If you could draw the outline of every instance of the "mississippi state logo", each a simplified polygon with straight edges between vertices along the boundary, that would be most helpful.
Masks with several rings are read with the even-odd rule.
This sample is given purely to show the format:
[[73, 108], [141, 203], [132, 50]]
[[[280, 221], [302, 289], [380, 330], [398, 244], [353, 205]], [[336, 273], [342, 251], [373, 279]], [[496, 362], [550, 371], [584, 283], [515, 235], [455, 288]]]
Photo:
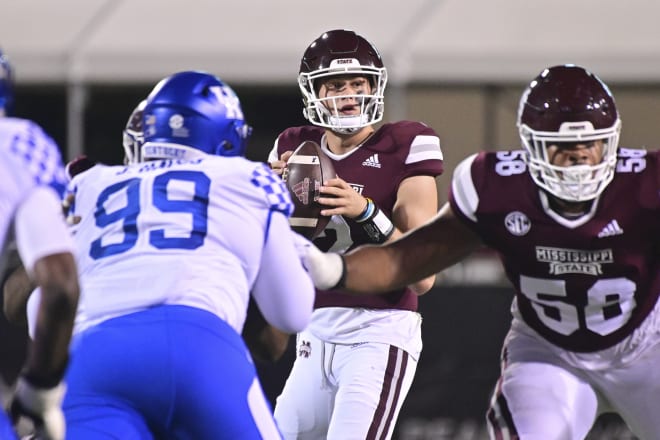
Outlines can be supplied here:
[[298, 357], [300, 357], [309, 358], [311, 354], [311, 342], [302, 340], [298, 348]]

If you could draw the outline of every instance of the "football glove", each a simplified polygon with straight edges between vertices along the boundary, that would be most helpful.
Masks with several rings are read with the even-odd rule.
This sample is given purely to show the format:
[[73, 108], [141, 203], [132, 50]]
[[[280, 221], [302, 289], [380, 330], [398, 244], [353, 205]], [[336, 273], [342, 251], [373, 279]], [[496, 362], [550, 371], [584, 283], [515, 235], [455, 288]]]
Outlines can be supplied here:
[[338, 287], [342, 284], [345, 273], [345, 268], [344, 261], [341, 255], [332, 252], [326, 253], [321, 251], [310, 241], [300, 234], [294, 233], [294, 240], [298, 254], [305, 268], [311, 277], [316, 288], [323, 290], [332, 289]]
[[65, 436], [65, 421], [61, 406], [64, 398], [66, 387], [62, 381], [53, 388], [39, 388], [29, 382], [26, 378], [21, 376], [18, 380], [16, 388], [9, 411], [15, 424], [20, 417], [26, 417], [32, 421], [34, 425], [36, 433], [35, 438], [42, 440], [64, 440]]

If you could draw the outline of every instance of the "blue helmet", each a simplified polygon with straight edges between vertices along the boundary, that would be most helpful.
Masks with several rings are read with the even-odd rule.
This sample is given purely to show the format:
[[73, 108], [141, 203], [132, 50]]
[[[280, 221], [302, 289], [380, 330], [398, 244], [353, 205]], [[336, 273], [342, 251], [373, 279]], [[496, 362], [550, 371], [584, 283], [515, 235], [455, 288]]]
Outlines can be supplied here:
[[175, 74], [160, 81], [148, 96], [143, 112], [144, 143], [141, 148], [141, 160], [160, 159], [189, 159], [199, 155], [200, 151], [206, 154], [225, 156], [244, 156], [247, 140], [251, 132], [251, 127], [245, 122], [239, 99], [232, 89], [215, 76], [204, 72], [194, 71], [186, 71]]
[[13, 82], [11, 66], [7, 57], [0, 50], [0, 109], [4, 109], [5, 114], [9, 113], [11, 109], [13, 101]]

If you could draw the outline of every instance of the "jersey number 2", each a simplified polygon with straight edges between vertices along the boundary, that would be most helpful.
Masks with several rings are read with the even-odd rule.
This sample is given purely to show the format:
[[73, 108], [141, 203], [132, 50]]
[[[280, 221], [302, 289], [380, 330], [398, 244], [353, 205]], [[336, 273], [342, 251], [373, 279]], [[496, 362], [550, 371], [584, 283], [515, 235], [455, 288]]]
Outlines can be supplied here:
[[[164, 228], [149, 230], [149, 244], [159, 249], [196, 249], [202, 245], [207, 233], [207, 220], [210, 180], [204, 173], [193, 171], [170, 171], [157, 176], [153, 181], [151, 192], [151, 203], [161, 213], [186, 213], [192, 215], [192, 228], [188, 237], [167, 237]], [[120, 243], [102, 244], [103, 235], [91, 243], [90, 254], [91, 258], [98, 259], [126, 252], [136, 244], [138, 239], [138, 217], [141, 211], [140, 188], [143, 183], [141, 178], [132, 178], [111, 185], [101, 192], [96, 202], [95, 219], [96, 226], [100, 228], [112, 228], [115, 223], [120, 224], [124, 239]], [[189, 187], [192, 183], [192, 193], [188, 194], [189, 199], [182, 199], [181, 194], [182, 190], [177, 190], [176, 199], [168, 192], [168, 184], [177, 181], [185, 185], [178, 185], [178, 188]], [[121, 191], [125, 194], [126, 205], [109, 213], [105, 206], [121, 197]]]

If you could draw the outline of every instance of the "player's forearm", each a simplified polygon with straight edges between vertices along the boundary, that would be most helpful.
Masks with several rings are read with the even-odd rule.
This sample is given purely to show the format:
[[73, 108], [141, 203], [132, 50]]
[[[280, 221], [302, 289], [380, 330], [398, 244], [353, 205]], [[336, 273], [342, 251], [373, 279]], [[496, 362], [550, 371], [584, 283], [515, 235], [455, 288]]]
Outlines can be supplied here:
[[425, 279], [433, 277], [436, 272], [435, 265], [429, 264], [439, 250], [428, 247], [417, 246], [408, 239], [394, 241], [383, 246], [364, 246], [345, 255], [345, 275], [343, 288], [353, 293], [362, 294], [368, 294], [381, 293], [401, 288], [418, 283], [423, 283]]
[[390, 245], [382, 247], [367, 244], [343, 256], [345, 264], [342, 289], [358, 294], [372, 294], [385, 292], [406, 286], [409, 278], [402, 270], [395, 253], [391, 252]]
[[279, 360], [283, 355], [287, 348], [290, 335], [281, 331], [270, 325], [268, 325], [259, 333], [258, 340], [252, 347], [259, 356], [262, 361], [275, 362]]
[[67, 316], [70, 312], [70, 304], [50, 304], [47, 298], [48, 294], [42, 297], [41, 301], [48, 303], [43, 305], [38, 315], [34, 338], [26, 362], [25, 369], [26, 375], [32, 378], [38, 378], [36, 382], [44, 381], [43, 386], [54, 385], [62, 378], [68, 357], [67, 353], [73, 327], [73, 321]]
[[[434, 286], [436, 277], [435, 274], [412, 283], [407, 286], [418, 295], [422, 295], [426, 293]], [[394, 241], [400, 238], [404, 235], [397, 227], [388, 242]]]
[[267, 322], [286, 333], [293, 334], [302, 330], [308, 325], [312, 313], [315, 295], [314, 286], [298, 256], [294, 242], [294, 235], [291, 231], [286, 217], [282, 215], [273, 215], [271, 222], [269, 234], [262, 251], [262, 260], [259, 270], [252, 287], [252, 295]]
[[16, 325], [27, 325], [26, 305], [31, 292], [36, 286], [32, 282], [23, 266], [19, 265], [6, 279], [3, 286], [3, 311], [8, 321]]
[[52, 385], [58, 382], [61, 378], [67, 363], [68, 353], [79, 296], [79, 289], [75, 265], [72, 254], [64, 253], [49, 256], [37, 261], [34, 270], [36, 283], [41, 287], [41, 297], [34, 336], [25, 366], [26, 375], [32, 378], [35, 384], [42, 380], [45, 386]]
[[352, 292], [362, 294], [379, 293], [413, 284], [444, 270], [460, 261], [476, 249], [482, 246], [480, 238], [445, 210], [444, 214], [433, 221], [413, 231], [408, 232], [401, 238], [382, 246], [368, 246], [357, 249], [345, 255], [344, 288]]

